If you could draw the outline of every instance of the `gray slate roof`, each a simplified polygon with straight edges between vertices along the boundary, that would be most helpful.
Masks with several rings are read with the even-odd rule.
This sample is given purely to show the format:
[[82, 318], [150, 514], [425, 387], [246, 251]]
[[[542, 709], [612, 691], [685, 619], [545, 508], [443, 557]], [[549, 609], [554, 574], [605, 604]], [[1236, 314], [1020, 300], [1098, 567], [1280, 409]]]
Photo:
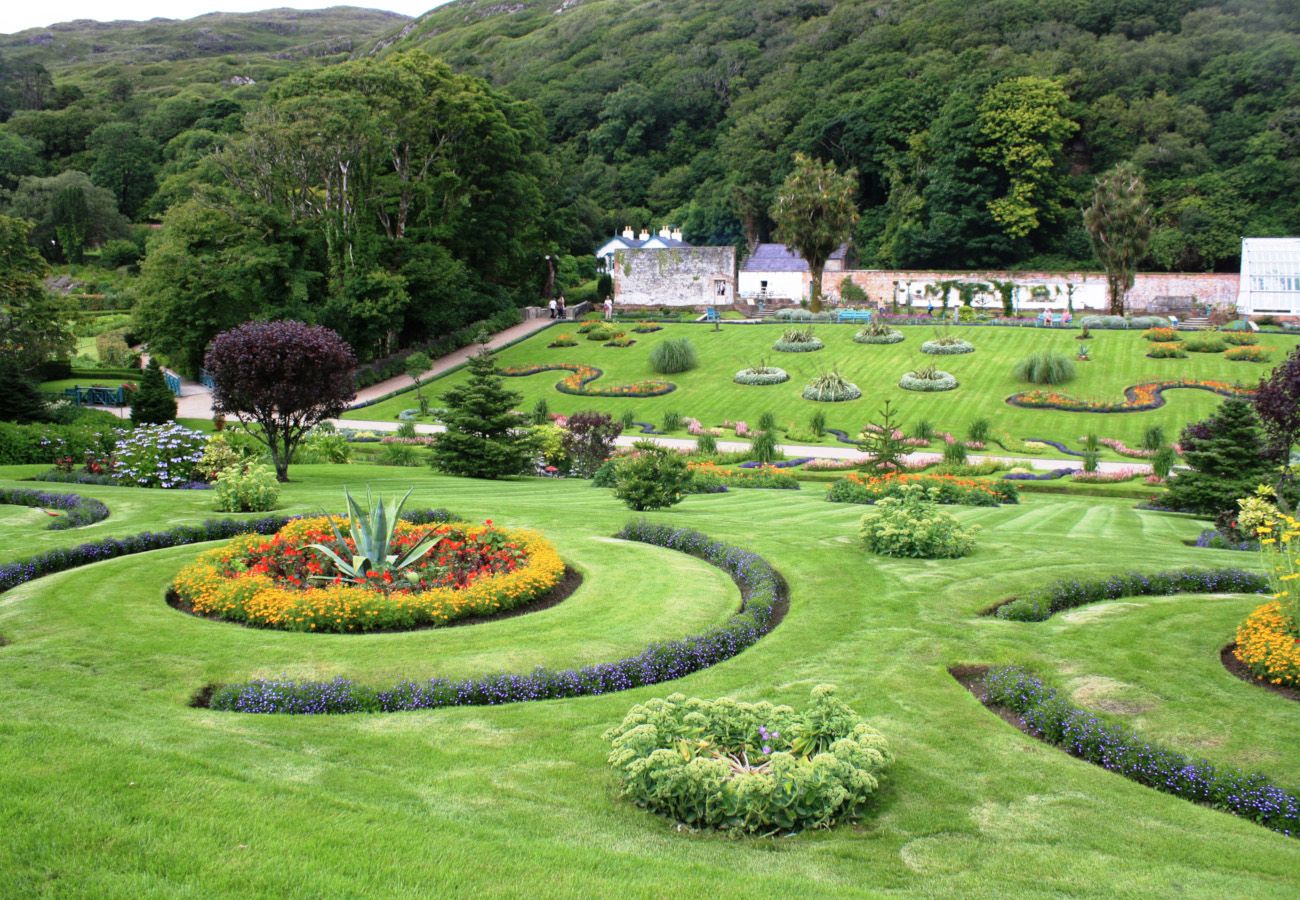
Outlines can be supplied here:
[[[758, 272], [808, 272], [808, 264], [799, 254], [786, 245], [777, 243], [760, 243], [741, 267], [741, 271]], [[831, 254], [830, 259], [841, 260], [847, 256], [847, 245], [843, 244]]]

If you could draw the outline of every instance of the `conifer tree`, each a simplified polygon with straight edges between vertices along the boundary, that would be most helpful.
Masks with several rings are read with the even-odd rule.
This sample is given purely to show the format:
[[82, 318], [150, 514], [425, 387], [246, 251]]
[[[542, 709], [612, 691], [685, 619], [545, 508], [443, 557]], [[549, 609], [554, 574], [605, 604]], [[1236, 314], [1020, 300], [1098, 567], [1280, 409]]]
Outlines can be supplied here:
[[49, 420], [49, 410], [35, 383], [13, 357], [0, 354], [0, 420], [19, 423]]
[[1273, 465], [1268, 458], [1263, 431], [1251, 404], [1244, 399], [1232, 398], [1225, 401], [1210, 418], [1186, 426], [1180, 438], [1183, 456], [1192, 471], [1181, 472], [1171, 482], [1164, 502], [1172, 508], [1212, 516], [1237, 512], [1236, 499], [1253, 495], [1259, 484], [1273, 482]]
[[523, 473], [528, 466], [534, 453], [534, 439], [526, 424], [526, 418], [513, 411], [521, 396], [504, 388], [491, 351], [486, 347], [469, 359], [470, 377], [466, 383], [448, 390], [441, 398], [445, 411], [440, 415], [447, 429], [440, 435], [432, 450], [432, 466], [447, 474], [483, 478], [495, 478]]
[[131, 404], [131, 422], [135, 426], [166, 423], [174, 420], [177, 412], [177, 403], [174, 395], [166, 383], [161, 367], [156, 358], [151, 358], [142, 378]]

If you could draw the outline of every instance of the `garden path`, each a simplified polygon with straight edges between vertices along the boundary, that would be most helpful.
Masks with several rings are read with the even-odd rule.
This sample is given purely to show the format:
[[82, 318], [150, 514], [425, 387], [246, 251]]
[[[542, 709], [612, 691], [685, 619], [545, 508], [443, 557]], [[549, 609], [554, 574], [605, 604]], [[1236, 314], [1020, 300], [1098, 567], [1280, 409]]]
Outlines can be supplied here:
[[[864, 454], [858, 448], [849, 446], [819, 446], [780, 444], [777, 448], [789, 458], [810, 457], [829, 459], [855, 458]], [[968, 458], [972, 464], [987, 461], [996, 461], [1048, 471], [1070, 465], [1081, 466], [1078, 460], [1015, 457], [970, 453]], [[649, 440], [666, 447], [694, 449], [696, 441], [690, 438], [676, 438], [635, 434], [625, 434], [616, 439], [617, 446], [629, 447], [639, 441]], [[375, 421], [334, 419], [333, 424], [337, 427], [360, 431], [389, 432], [395, 431], [401, 423], [390, 421]], [[1097, 470], [1105, 472], [1132, 469], [1149, 472], [1151, 466], [1135, 461], [1099, 461]], [[716, 443], [720, 452], [736, 452], [749, 449], [749, 441], [720, 441]], [[445, 429], [442, 425], [417, 423], [415, 427], [418, 434], [435, 434]], [[935, 451], [907, 454], [906, 459], [913, 462], [940, 456]]]

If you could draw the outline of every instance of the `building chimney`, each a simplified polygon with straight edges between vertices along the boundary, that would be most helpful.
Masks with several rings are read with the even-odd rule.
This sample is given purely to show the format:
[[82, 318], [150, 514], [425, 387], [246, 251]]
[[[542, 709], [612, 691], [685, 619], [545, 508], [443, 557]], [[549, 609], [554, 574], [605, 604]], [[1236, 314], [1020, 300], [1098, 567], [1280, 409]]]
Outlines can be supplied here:
[[642, 228], [639, 235], [639, 239], [643, 241], [648, 240], [650, 236], [648, 229]]
[[630, 240], [635, 238], [635, 233], [632, 227], [630, 226], [625, 226], [622, 232], [622, 237]]
[[683, 241], [681, 228], [674, 228], [671, 233], [671, 239], [678, 241]]
[[665, 239], [671, 239], [671, 228], [667, 225], [663, 225], [659, 231], [658, 236]]

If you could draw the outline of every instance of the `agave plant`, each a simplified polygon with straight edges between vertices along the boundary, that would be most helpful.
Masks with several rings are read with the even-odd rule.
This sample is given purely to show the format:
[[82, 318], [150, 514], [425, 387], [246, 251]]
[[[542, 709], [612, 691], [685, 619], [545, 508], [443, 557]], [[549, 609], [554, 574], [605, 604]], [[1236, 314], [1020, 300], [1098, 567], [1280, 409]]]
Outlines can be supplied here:
[[[337, 550], [321, 544], [309, 544], [310, 548], [322, 553], [335, 567], [343, 580], [354, 583], [364, 583], [371, 572], [401, 574], [445, 540], [445, 536], [426, 539], [400, 557], [397, 553], [390, 553], [395, 529], [402, 508], [412, 492], [410, 489], [400, 500], [384, 502], [382, 498], [373, 499], [367, 488], [367, 505], [371, 508], [368, 513], [344, 488], [349, 514], [349, 531], [355, 550], [350, 551], [344, 537], [331, 516], [326, 516], [337, 541]], [[406, 573], [410, 581], [419, 580], [415, 572]], [[333, 576], [314, 576], [322, 580], [333, 580]]]

